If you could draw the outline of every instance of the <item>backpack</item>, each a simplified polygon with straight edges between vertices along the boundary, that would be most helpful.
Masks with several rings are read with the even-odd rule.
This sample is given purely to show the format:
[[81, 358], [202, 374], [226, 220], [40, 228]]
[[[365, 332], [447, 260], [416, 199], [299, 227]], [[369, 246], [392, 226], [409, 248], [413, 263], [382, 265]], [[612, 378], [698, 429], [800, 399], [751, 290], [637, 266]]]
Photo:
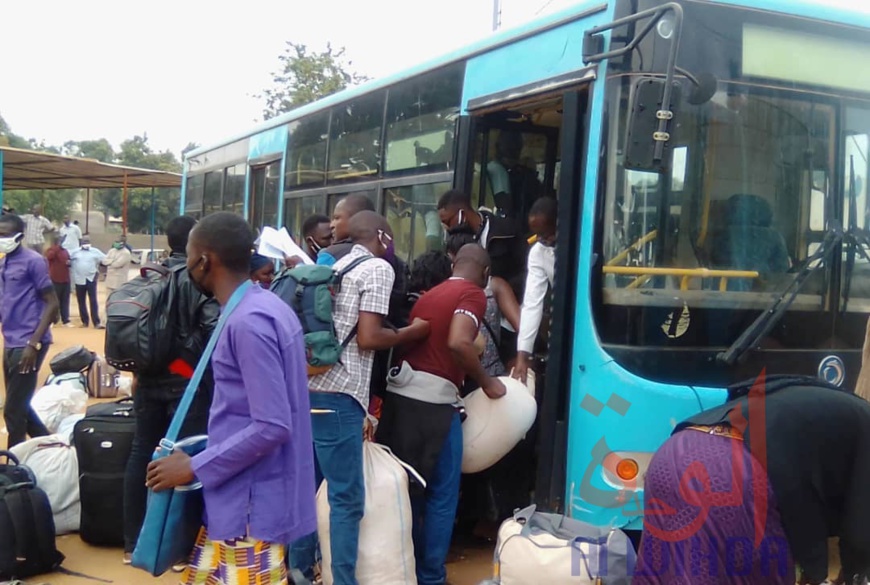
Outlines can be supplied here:
[[159, 373], [165, 371], [169, 364], [174, 340], [174, 314], [173, 310], [177, 287], [177, 274], [187, 267], [183, 263], [170, 268], [160, 265], [149, 264], [141, 268], [140, 275], [112, 292], [108, 299], [106, 311], [106, 327], [105, 356], [107, 363], [118, 370], [135, 372], [140, 374]]
[[54, 375], [60, 375], [72, 373], [80, 373], [89, 368], [95, 359], [95, 355], [82, 345], [77, 345], [69, 348], [62, 351], [52, 358], [50, 362], [50, 369]]
[[28, 468], [20, 464], [17, 458], [8, 451], [0, 451], [0, 457], [7, 458], [7, 463], [0, 466], [0, 579], [18, 579], [55, 571], [65, 559], [55, 546], [55, 528], [52, 510], [47, 495], [36, 486], [36, 478]]
[[356, 325], [344, 341], [339, 342], [335, 328], [333, 315], [335, 298], [340, 290], [342, 278], [352, 270], [372, 257], [366, 256], [354, 260], [341, 270], [337, 271], [328, 266], [318, 265], [302, 265], [283, 271], [273, 282], [269, 289], [291, 307], [299, 319], [303, 329], [309, 377], [324, 373], [339, 361], [341, 354], [358, 331]]

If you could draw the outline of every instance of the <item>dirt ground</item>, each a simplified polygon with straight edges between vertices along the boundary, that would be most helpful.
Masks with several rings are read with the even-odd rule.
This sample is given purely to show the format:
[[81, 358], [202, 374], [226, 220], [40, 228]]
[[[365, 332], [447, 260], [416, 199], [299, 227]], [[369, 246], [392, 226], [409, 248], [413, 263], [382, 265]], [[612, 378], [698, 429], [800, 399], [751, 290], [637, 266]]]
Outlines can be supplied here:
[[[94, 547], [81, 541], [77, 533], [57, 537], [57, 548], [67, 557], [62, 566], [66, 569], [113, 583], [127, 585], [138, 585], [177, 584], [179, 576], [170, 572], [159, 578], [154, 578], [138, 570], [122, 564], [122, 549]], [[476, 585], [492, 575], [492, 557], [493, 551], [491, 547], [458, 547], [454, 549], [452, 556], [457, 560], [448, 566], [450, 582], [454, 585]], [[39, 376], [40, 383], [51, 373], [48, 364], [52, 356], [66, 348], [80, 344], [95, 352], [102, 353], [104, 345], [104, 331], [81, 327], [74, 298], [71, 305], [72, 328], [56, 326], [52, 329], [54, 341]], [[100, 582], [80, 577], [56, 573], [32, 578], [25, 582], [29, 585], [81, 585]], [[5, 426], [0, 419], [0, 449], [5, 448], [7, 440]], [[105, 291], [100, 289], [101, 307], [105, 307]], [[6, 384], [0, 384], [0, 396], [2, 396]], [[3, 374], [0, 367], [0, 381]]]

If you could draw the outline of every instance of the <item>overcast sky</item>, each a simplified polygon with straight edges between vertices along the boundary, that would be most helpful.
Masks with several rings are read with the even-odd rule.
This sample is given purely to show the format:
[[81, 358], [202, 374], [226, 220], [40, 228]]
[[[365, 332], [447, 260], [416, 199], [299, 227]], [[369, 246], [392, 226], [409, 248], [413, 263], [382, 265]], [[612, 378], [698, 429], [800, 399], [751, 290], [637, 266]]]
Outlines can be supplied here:
[[[251, 0], [231, 3], [220, 0], [76, 0], [44, 0], [40, 2], [3, 2], [0, 42], [0, 113], [17, 134], [44, 140], [50, 144], [105, 137], [117, 148], [122, 140], [146, 132], [153, 147], [178, 152], [190, 141], [208, 145], [245, 129], [261, 119], [261, 101], [252, 96], [269, 85], [285, 40], [306, 43], [319, 50], [330, 40], [334, 46], [345, 46], [356, 70], [375, 78], [440, 55], [491, 33], [493, 0]], [[502, 24], [507, 28], [568, 6], [577, 0], [502, 0]], [[828, 5], [835, 3], [866, 7], [868, 0], [826, 0]]]

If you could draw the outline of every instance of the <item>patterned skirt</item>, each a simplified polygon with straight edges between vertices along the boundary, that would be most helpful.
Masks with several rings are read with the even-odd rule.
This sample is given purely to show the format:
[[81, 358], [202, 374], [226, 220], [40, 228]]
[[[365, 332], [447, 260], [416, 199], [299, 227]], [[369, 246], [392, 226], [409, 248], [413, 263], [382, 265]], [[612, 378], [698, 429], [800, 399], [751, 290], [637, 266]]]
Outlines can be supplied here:
[[213, 541], [208, 538], [206, 528], [202, 527], [199, 533], [188, 566], [182, 576], [181, 585], [289, 585], [287, 569], [285, 563], [285, 545], [269, 543], [250, 538], [235, 539], [231, 541]]
[[654, 454], [645, 478], [644, 529], [632, 585], [795, 585], [795, 569], [774, 496], [765, 471], [740, 438], [719, 432], [714, 428], [705, 433], [690, 428], [675, 434]]

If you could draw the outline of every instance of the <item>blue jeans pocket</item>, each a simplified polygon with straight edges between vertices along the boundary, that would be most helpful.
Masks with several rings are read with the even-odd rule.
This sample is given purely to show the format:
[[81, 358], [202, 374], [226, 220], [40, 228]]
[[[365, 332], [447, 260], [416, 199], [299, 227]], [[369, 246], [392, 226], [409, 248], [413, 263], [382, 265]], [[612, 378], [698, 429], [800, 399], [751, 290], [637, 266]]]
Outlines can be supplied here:
[[315, 442], [322, 444], [333, 444], [340, 441], [342, 434], [342, 429], [341, 418], [338, 412], [317, 412], [311, 414], [312, 426], [312, 432]]

